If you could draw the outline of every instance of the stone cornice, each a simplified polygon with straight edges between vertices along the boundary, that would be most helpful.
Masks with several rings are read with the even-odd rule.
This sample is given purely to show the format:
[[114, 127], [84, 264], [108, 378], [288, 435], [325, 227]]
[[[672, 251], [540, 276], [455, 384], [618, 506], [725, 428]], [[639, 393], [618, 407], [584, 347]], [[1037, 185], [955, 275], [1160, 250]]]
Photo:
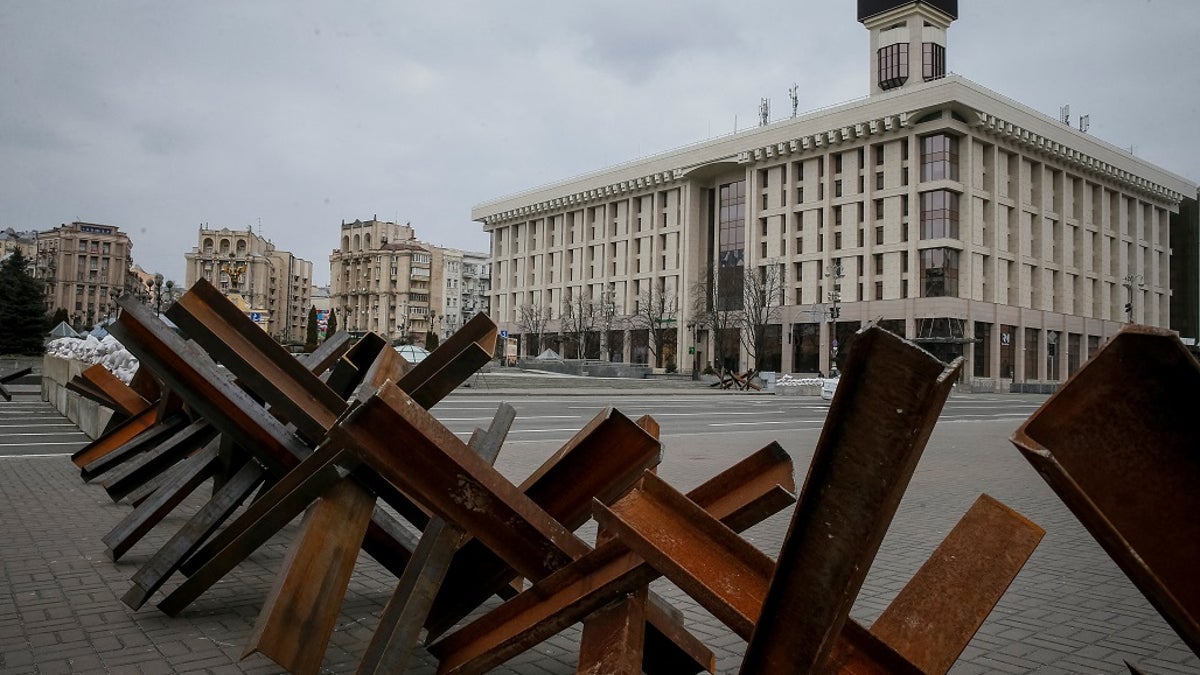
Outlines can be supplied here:
[[1185, 196], [1181, 193], [1128, 171], [1096, 157], [1072, 148], [992, 114], [974, 110], [975, 120], [970, 124], [976, 130], [1004, 140], [1025, 150], [1046, 156], [1073, 167], [1084, 174], [1108, 179], [1144, 196], [1152, 197], [1176, 207]]
[[611, 197], [621, 195], [630, 195], [663, 186], [671, 185], [679, 182], [683, 179], [685, 170], [680, 168], [669, 171], [656, 172], [642, 177], [620, 181], [596, 188], [579, 191], [566, 195], [489, 215], [480, 220], [487, 225], [553, 212], [566, 207], [583, 205], [596, 202], [609, 201]]
[[874, 136], [880, 136], [896, 132], [909, 126], [911, 117], [907, 111], [871, 120], [842, 126], [832, 129], [745, 151], [739, 154], [738, 162], [744, 164], [767, 160], [786, 155], [803, 153], [841, 145]]

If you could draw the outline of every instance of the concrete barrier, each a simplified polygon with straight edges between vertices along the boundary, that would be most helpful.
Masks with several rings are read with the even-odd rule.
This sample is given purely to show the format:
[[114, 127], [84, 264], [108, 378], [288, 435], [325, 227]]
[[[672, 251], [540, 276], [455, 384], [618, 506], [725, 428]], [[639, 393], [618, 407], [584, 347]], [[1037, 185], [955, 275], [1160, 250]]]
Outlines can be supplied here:
[[93, 439], [99, 437], [106, 428], [113, 414], [111, 410], [68, 390], [66, 386], [69, 381], [91, 365], [81, 361], [56, 357], [47, 355], [43, 357], [42, 372], [42, 400], [51, 403], [56, 409], [79, 427], [84, 434]]

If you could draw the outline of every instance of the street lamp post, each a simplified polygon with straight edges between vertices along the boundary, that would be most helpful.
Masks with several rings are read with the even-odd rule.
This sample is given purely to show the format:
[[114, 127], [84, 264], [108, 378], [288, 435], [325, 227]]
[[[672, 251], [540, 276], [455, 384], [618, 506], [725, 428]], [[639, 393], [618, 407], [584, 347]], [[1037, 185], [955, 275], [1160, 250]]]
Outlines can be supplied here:
[[1143, 276], [1139, 274], [1129, 274], [1124, 279], [1123, 284], [1128, 290], [1128, 300], [1124, 307], [1128, 323], [1134, 323], [1134, 297], [1135, 289], [1140, 291], [1143, 287]]
[[826, 294], [831, 304], [829, 317], [830, 325], [830, 377], [837, 377], [838, 373], [836, 362], [839, 347], [837, 337], [837, 321], [840, 315], [840, 303], [841, 299], [840, 286], [840, 281], [844, 276], [844, 270], [839, 258], [834, 260], [825, 271], [825, 276], [833, 280], [833, 289]]

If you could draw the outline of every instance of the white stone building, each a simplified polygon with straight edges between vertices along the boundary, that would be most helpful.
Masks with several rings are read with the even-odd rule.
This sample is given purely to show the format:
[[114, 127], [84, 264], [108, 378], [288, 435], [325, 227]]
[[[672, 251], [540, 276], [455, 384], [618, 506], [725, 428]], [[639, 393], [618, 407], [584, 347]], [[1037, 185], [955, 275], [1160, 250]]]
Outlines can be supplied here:
[[[1177, 238], [1196, 265], [1196, 184], [957, 75], [945, 75], [947, 29], [957, 14], [957, 2], [859, 2], [860, 20], [871, 33], [871, 94], [864, 99], [697, 144], [474, 207], [472, 214], [490, 235], [493, 272], [492, 315], [509, 333], [520, 333], [522, 307], [546, 307], [557, 320], [566, 302], [581, 295], [619, 315], [629, 315], [648, 289], [661, 289], [678, 307], [660, 360], [695, 349], [698, 364], [710, 363], [718, 337], [738, 355], [724, 366], [741, 370], [754, 366], [735, 338], [698, 324], [691, 290], [711, 279], [729, 282], [748, 270], [772, 269], [783, 282], [782, 301], [758, 360], [763, 369], [800, 373], [829, 372], [835, 337], [843, 355], [853, 333], [870, 320], [922, 344], [944, 359], [965, 356], [964, 376], [981, 388], [1034, 388], [1062, 380], [1127, 321], [1195, 331], [1195, 272], [1172, 288], [1172, 244]], [[645, 334], [612, 334], [614, 360], [645, 361]], [[1190, 329], [1172, 323], [1172, 302], [1190, 317]]]

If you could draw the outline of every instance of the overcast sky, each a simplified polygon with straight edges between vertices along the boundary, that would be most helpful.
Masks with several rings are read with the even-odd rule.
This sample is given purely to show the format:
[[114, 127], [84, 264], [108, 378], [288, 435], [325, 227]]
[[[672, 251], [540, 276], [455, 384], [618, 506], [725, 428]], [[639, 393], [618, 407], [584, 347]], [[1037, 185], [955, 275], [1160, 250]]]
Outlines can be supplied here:
[[[73, 219], [117, 225], [132, 237], [135, 263], [183, 282], [184, 253], [196, 245], [198, 225], [259, 230], [279, 247], [314, 262], [315, 281], [326, 284], [341, 221], [372, 218], [412, 223], [421, 239], [444, 246], [486, 251], [487, 239], [468, 214], [480, 202], [731, 132], [755, 123], [760, 97], [770, 97], [774, 119], [791, 115], [788, 87], [799, 84], [801, 113], [867, 94], [868, 34], [856, 21], [854, 2], [664, 0], [371, 2], [114, 0], [110, 1], [0, 0], [0, 228], [48, 229]], [[1200, 1], [1185, 0], [960, 0], [960, 18], [948, 31], [947, 68], [1053, 117], [1068, 102], [1074, 117], [1090, 113], [1091, 133], [1193, 181], [1200, 180], [1200, 144], [1196, 122], [1200, 97]]]

